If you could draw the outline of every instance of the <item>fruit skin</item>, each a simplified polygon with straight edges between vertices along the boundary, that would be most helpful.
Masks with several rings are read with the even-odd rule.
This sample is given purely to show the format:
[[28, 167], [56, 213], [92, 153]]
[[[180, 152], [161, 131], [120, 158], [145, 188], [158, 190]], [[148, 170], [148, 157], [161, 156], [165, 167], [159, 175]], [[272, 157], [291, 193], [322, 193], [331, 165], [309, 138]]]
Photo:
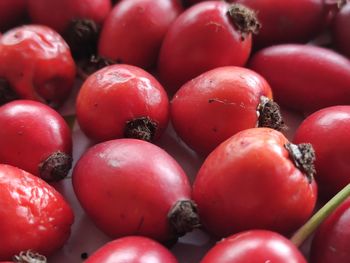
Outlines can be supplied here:
[[329, 198], [333, 196], [350, 182], [350, 168], [348, 160], [348, 156], [350, 155], [350, 144], [349, 140], [350, 132], [350, 106], [345, 105], [343, 106], [338, 106], [328, 107], [315, 112], [306, 118], [297, 129], [293, 138], [294, 143], [300, 143], [307, 142], [312, 144], [314, 148], [316, 156], [315, 167], [316, 171], [315, 178], [318, 183], [320, 195], [326, 198]]
[[309, 41], [320, 32], [324, 25], [326, 20], [327, 14], [326, 6], [322, 0], [293, 0], [289, 1], [269, 0], [260, 1], [252, 0], [230, 0], [229, 2], [239, 3], [247, 6], [258, 12], [257, 13], [258, 18], [262, 26], [258, 34], [253, 37], [254, 47], [263, 47], [273, 45], [280, 43], [288, 43], [305, 42]]
[[160, 83], [151, 75], [142, 69], [134, 66], [122, 64], [119, 64], [106, 67], [94, 73], [88, 77], [81, 87], [76, 102], [76, 109], [77, 119], [82, 130], [88, 137], [98, 142], [124, 137], [126, 123], [136, 118], [147, 117], [157, 123], [153, 139], [159, 138], [168, 124], [169, 114], [169, 101], [166, 93]]
[[72, 57], [68, 46], [59, 34], [46, 26], [38, 25], [25, 25], [7, 31], [0, 39], [0, 78], [5, 79], [20, 98], [35, 100], [47, 103], [55, 107], [57, 107], [64, 102], [71, 92], [75, 77], [76, 70], [74, 61]]
[[281, 132], [267, 128], [253, 128], [239, 132], [218, 146], [205, 160], [198, 172], [193, 185], [193, 199], [198, 206], [199, 215], [204, 226], [209, 232], [219, 237], [224, 237], [244, 230], [255, 229], [261, 229], [272, 230], [284, 234], [290, 234], [303, 224], [313, 212], [317, 196], [316, 183], [311, 178], [311, 184], [305, 174], [296, 167], [285, 147], [287, 140]]
[[27, 0], [1, 0], [0, 3], [0, 31], [4, 32], [22, 21], [24, 18], [26, 14], [27, 6]]
[[310, 252], [310, 263], [326, 263], [349, 262], [350, 258], [350, 254], [348, 249], [348, 245], [350, 241], [350, 230], [349, 226], [350, 218], [350, 199], [348, 198], [323, 222], [317, 230], [313, 238], [311, 247]]
[[141, 263], [145, 262], [160, 263], [176, 263], [178, 262], [174, 256], [170, 251], [163, 246], [157, 242], [149, 238], [138, 236], [130, 236], [118, 239], [117, 239], [108, 243], [100, 248], [90, 256], [88, 258], [85, 262], [88, 263], [123, 263], [127, 261], [129, 263]]
[[174, 22], [169, 29], [164, 39], [160, 52], [158, 63], [158, 71], [160, 79], [169, 93], [174, 93], [184, 83], [206, 71], [222, 66], [242, 66], [246, 63], [251, 51], [251, 34], [247, 34], [243, 41], [241, 34], [234, 25], [227, 13], [230, 5], [224, 2], [214, 1], [207, 1], [195, 5], [184, 11]]
[[144, 68], [150, 68], [155, 66], [162, 41], [169, 27], [178, 15], [182, 12], [182, 8], [176, 0], [137, 0], [131, 1], [125, 0], [118, 3], [109, 14], [103, 26], [99, 40], [99, 54], [104, 57], [127, 64], [138, 66]]
[[36, 251], [43, 255], [48, 256], [63, 246], [70, 234], [70, 228], [73, 222], [74, 218], [73, 212], [60, 193], [44, 181], [18, 168], [8, 165], [0, 164], [0, 207], [6, 209], [0, 209], [0, 215], [2, 222], [0, 225], [0, 230], [2, 234], [0, 241], [0, 260], [10, 260], [13, 255], [17, 254], [21, 251], [31, 249]]
[[270, 87], [266, 80], [256, 73], [246, 68], [236, 67], [221, 67], [206, 72], [188, 82], [181, 87], [174, 96], [171, 101], [171, 117], [172, 123], [177, 133], [181, 138], [197, 152], [206, 155], [222, 142], [241, 130], [257, 127], [258, 121], [258, 116], [257, 109], [262, 95], [272, 100], [272, 92]]
[[[3, 127], [0, 131], [0, 162], [12, 165], [20, 168], [34, 175], [41, 177], [44, 175], [41, 171], [40, 166], [49, 156], [57, 152], [61, 152], [71, 156], [72, 154], [72, 138], [70, 129], [64, 119], [54, 110], [48, 106], [39, 102], [28, 100], [15, 100], [0, 107], [0, 126]], [[47, 180], [49, 178], [41, 178]]]
[[350, 61], [345, 57], [331, 50], [325, 48], [308, 45], [290, 44], [285, 44], [268, 47], [259, 51], [253, 55], [249, 63], [250, 68], [263, 76], [271, 86], [274, 96], [274, 100], [280, 105], [296, 111], [310, 113], [325, 107], [350, 103]]
[[[143, 235], [161, 241], [165, 241], [173, 237], [167, 216], [170, 210], [177, 201], [191, 199], [191, 188], [187, 176], [174, 159], [159, 147], [151, 143], [135, 139], [117, 139], [98, 144], [89, 149], [80, 159], [73, 170], [72, 180], [75, 193], [86, 213], [103, 232], [113, 238], [131, 235]], [[90, 191], [93, 184], [94, 191]]]
[[101, 25], [106, 17], [110, 11], [112, 6], [110, 0], [28, 0], [28, 9], [31, 20], [33, 23], [46, 25], [52, 28], [62, 34], [67, 28], [72, 19], [90, 19]]
[[274, 232], [263, 230], [252, 230], [238, 233], [223, 239], [217, 243], [214, 247], [211, 248], [200, 262], [201, 263], [244, 263], [248, 262], [253, 263], [269, 262], [278, 263], [308, 263], [296, 246], [283, 236]]
[[348, 2], [340, 11], [335, 17], [333, 22], [332, 29], [331, 29], [334, 41], [336, 46], [339, 51], [348, 57], [350, 57], [350, 34], [348, 28], [349, 23], [350, 25], [350, 3]]

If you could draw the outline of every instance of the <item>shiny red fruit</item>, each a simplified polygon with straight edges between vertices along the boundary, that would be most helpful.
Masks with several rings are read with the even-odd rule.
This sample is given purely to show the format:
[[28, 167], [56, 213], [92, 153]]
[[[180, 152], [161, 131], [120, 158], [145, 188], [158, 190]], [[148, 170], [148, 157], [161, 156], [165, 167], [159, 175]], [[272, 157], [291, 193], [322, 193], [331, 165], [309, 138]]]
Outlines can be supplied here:
[[310, 252], [310, 263], [329, 263], [350, 262], [350, 253], [348, 247], [349, 242], [350, 244], [350, 200], [349, 198], [341, 204], [319, 227], [316, 232], [313, 238], [311, 247]]
[[144, 68], [150, 68], [155, 66], [163, 39], [170, 25], [183, 10], [177, 0], [124, 0], [117, 3], [109, 14], [103, 26], [99, 40], [99, 54], [103, 57], [117, 61], [120, 63], [130, 64]]
[[160, 241], [166, 241], [182, 235], [198, 226], [198, 218], [195, 212], [195, 206], [191, 201], [191, 187], [187, 176], [175, 160], [162, 149], [151, 143], [135, 139], [118, 139], [98, 144], [89, 149], [81, 158], [76, 165], [73, 172], [73, 186], [77, 197], [87, 214], [102, 231], [113, 238], [131, 235], [138, 235], [147, 236]]
[[162, 86], [152, 75], [140, 68], [130, 65], [120, 64], [106, 67], [92, 74], [83, 84], [79, 92], [76, 103], [76, 109], [77, 119], [82, 130], [88, 137], [96, 141], [104, 141], [117, 138], [128, 137], [143, 139], [149, 141], [159, 138], [168, 124], [169, 114], [169, 101], [166, 93]]
[[0, 107], [0, 126], [3, 127], [0, 131], [0, 163], [9, 164], [20, 168], [47, 181], [55, 181], [63, 179], [68, 173], [72, 164], [72, 138], [70, 129], [64, 119], [54, 110], [48, 106], [39, 102], [27, 100], [15, 100]]
[[263, 230], [250, 230], [252, 231], [241, 232], [223, 239], [217, 243], [214, 247], [209, 250], [200, 263], [248, 263], [307, 263], [307, 261], [295, 245], [282, 235], [274, 232]]
[[177, 18], [169, 29], [162, 44], [158, 62], [158, 69], [160, 78], [168, 91], [173, 93], [182, 85], [189, 80], [211, 69], [222, 66], [242, 66], [246, 63], [251, 51], [251, 32], [257, 32], [258, 24], [252, 11], [240, 6], [232, 6], [223, 1], [206, 1], [193, 6], [186, 10]]
[[273, 92], [275, 101], [284, 107], [301, 112], [308, 113], [330, 106], [346, 104], [350, 104], [350, 61], [345, 57], [329, 49], [309, 45], [285, 44], [268, 47], [259, 51], [252, 56], [249, 67], [260, 74], [267, 80], [271, 87]]
[[316, 171], [315, 178], [318, 183], [320, 194], [327, 199], [333, 196], [350, 182], [350, 168], [348, 156], [350, 156], [350, 143], [348, 139], [350, 135], [350, 106], [343, 105], [345, 106], [338, 106], [328, 107], [315, 112], [306, 118], [296, 130], [294, 140], [295, 143], [311, 143], [314, 148], [316, 156], [315, 167]]
[[[253, 71], [245, 68], [230, 66], [232, 67], [221, 67], [206, 72], [188, 82], [180, 88], [174, 96], [171, 102], [171, 117], [172, 123], [177, 133], [187, 144], [197, 152], [206, 155], [222, 142], [230, 137], [234, 134], [242, 130], [259, 126], [264, 126], [264, 123], [260, 123], [263, 117], [263, 105], [272, 99], [272, 92], [270, 87], [266, 80]], [[281, 123], [276, 123], [276, 126]]]
[[46, 256], [50, 255], [62, 247], [67, 240], [70, 234], [70, 229], [74, 218], [72, 210], [61, 195], [55, 189], [39, 178], [28, 173], [18, 168], [12, 166], [0, 164], [0, 208], [0, 216], [1, 220], [0, 229], [2, 236], [0, 240], [0, 260], [10, 260], [14, 255], [26, 250], [32, 249]]
[[[59, 106], [66, 100], [71, 91], [75, 77], [76, 70], [74, 61], [72, 57], [68, 46], [59, 34], [46, 26], [36, 25], [26, 25], [20, 27], [14, 28], [6, 32], [0, 39], [0, 85], [2, 89], [9, 90], [15, 93], [18, 98], [35, 100], [47, 103], [53, 106]], [[6, 93], [4, 98], [0, 98], [3, 102], [6, 98]]]
[[175, 257], [170, 251], [163, 246], [157, 242], [149, 238], [138, 236], [129, 236], [123, 238], [117, 239], [108, 243], [100, 248], [90, 256], [88, 258], [84, 263], [126, 263], [124, 262], [133, 263], [144, 263], [148, 262], [157, 263], [176, 263], [178, 262]]
[[314, 158], [312, 148], [308, 145], [296, 145], [289, 143], [282, 133], [268, 128], [253, 128], [239, 132], [218, 146], [215, 150], [211, 152], [202, 165], [195, 179], [193, 187], [193, 198], [198, 207], [199, 214], [204, 227], [211, 233], [221, 238], [244, 230], [255, 229], [264, 229], [276, 231], [283, 234], [290, 234], [303, 224], [313, 212], [317, 197], [316, 184], [312, 177], [313, 171], [312, 163]]

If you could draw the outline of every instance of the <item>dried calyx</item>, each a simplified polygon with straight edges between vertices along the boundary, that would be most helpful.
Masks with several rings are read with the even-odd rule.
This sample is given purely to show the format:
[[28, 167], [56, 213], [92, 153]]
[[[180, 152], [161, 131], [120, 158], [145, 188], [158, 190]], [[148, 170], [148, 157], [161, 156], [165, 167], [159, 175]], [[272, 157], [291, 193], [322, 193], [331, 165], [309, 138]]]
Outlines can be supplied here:
[[280, 131], [286, 129], [286, 125], [285, 125], [281, 114], [279, 105], [277, 103], [270, 99], [264, 96], [260, 96], [260, 102], [257, 108], [258, 120], [258, 127], [265, 127], [274, 129]]
[[4, 78], [0, 78], [0, 105], [2, 105], [13, 100], [18, 99], [18, 95], [15, 93], [11, 87], [10, 83], [5, 79]]
[[261, 24], [259, 22], [255, 11], [243, 5], [239, 4], [231, 4], [228, 10], [228, 14], [232, 21], [234, 25], [241, 34], [241, 39], [243, 40], [250, 34], [257, 34], [261, 28]]
[[111, 59], [105, 58], [98, 55], [93, 54], [87, 59], [83, 59], [79, 61], [78, 72], [79, 77], [84, 80], [90, 75], [98, 70], [111, 65], [116, 64], [122, 62]]
[[15, 255], [12, 260], [16, 263], [47, 263], [47, 261], [46, 257], [42, 255], [31, 250], [27, 250], [29, 251], [21, 251], [19, 255]]
[[96, 53], [97, 47], [97, 43], [99, 35], [99, 28], [96, 23], [92, 20], [88, 19], [73, 19], [70, 23], [67, 29], [63, 35], [71, 49], [74, 57], [78, 58], [83, 57], [89, 56]]
[[199, 217], [197, 211], [197, 207], [192, 200], [182, 200], [177, 202], [176, 202], [168, 214], [168, 218], [173, 236], [178, 237], [182, 236], [188, 232], [193, 231], [191, 230], [201, 227]]
[[294, 163], [298, 169], [299, 169], [306, 175], [309, 182], [310, 184], [313, 180], [313, 177], [316, 171], [315, 168], [314, 163], [316, 156], [315, 158], [315, 153], [313, 148], [311, 144], [309, 143], [302, 143], [297, 145], [290, 143], [286, 143], [285, 146]]
[[44, 180], [48, 182], [58, 181], [61, 180], [66, 177], [68, 173], [72, 166], [72, 157], [69, 155], [60, 151], [51, 154], [51, 155], [39, 165], [40, 177]]
[[139, 117], [141, 118], [136, 118], [127, 122], [124, 131], [124, 137], [128, 138], [132, 138], [139, 139], [151, 142], [154, 138], [158, 125], [155, 121], [148, 117]]

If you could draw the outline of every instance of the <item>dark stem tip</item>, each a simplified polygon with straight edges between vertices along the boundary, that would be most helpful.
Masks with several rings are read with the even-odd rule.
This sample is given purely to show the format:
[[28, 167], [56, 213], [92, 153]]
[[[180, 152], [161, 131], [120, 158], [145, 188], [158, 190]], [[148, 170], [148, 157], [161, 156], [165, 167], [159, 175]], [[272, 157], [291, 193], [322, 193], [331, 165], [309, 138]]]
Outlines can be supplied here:
[[279, 131], [287, 129], [280, 111], [280, 108], [278, 104], [272, 100], [264, 96], [261, 96], [260, 101], [260, 102], [257, 108], [258, 116], [258, 127], [265, 127], [274, 129]]
[[252, 34], [258, 34], [259, 31], [261, 27], [261, 25], [257, 18], [256, 12], [253, 10], [245, 6], [240, 4], [234, 3], [235, 4], [231, 4], [228, 10], [228, 13], [231, 19], [231, 20], [235, 26], [241, 34], [241, 37], [243, 41], [245, 39], [247, 35]]
[[79, 77], [84, 80], [90, 75], [98, 70], [111, 65], [116, 64], [119, 62], [112, 59], [110, 59], [94, 54], [92, 54], [89, 58], [89, 59], [82, 60], [79, 62], [78, 73]]
[[58, 181], [61, 180], [66, 177], [70, 170], [72, 166], [72, 157], [69, 155], [60, 151], [51, 154], [51, 155], [39, 165], [40, 177], [44, 180], [48, 182]]
[[313, 177], [316, 172], [314, 164], [315, 158], [316, 160], [315, 152], [311, 144], [310, 143], [306, 143], [296, 144], [288, 143], [284, 145], [288, 152], [297, 168], [301, 170], [304, 174], [305, 173], [308, 179], [309, 183], [311, 183], [313, 179]]
[[11, 87], [10, 83], [5, 79], [4, 78], [0, 78], [0, 105], [2, 105], [6, 103], [20, 98], [18, 96], [16, 93]]
[[176, 202], [168, 214], [168, 218], [172, 232], [175, 237], [179, 237], [184, 235], [188, 232], [192, 231], [192, 230], [201, 226], [198, 213], [197, 211], [197, 207], [193, 201], [189, 200], [182, 200], [177, 202]]
[[136, 118], [130, 121], [127, 121], [124, 132], [124, 137], [128, 138], [132, 138], [144, 140], [150, 142], [153, 140], [158, 126], [158, 124], [150, 118], [148, 117], [139, 117], [141, 118]]
[[21, 251], [19, 255], [15, 255], [12, 260], [16, 263], [47, 263], [47, 258], [44, 256], [31, 250], [26, 250], [28, 251]]

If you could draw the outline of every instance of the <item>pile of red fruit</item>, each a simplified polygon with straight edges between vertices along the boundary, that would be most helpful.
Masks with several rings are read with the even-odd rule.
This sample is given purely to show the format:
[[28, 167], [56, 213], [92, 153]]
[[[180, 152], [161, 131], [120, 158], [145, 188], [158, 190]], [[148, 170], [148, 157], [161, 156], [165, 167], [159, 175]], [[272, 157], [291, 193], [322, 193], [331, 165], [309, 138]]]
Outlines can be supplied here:
[[[337, 0], [247, 0], [207, 1], [183, 0], [1, 0], [0, 8], [0, 262], [21, 262], [154, 263], [199, 262], [203, 263], [288, 262], [335, 263], [350, 262], [350, 188], [350, 2]], [[181, 239], [194, 229], [212, 239], [205, 251], [192, 258], [185, 256], [181, 259], [176, 247]], [[85, 247], [80, 244], [95, 244], [97, 237], [90, 235], [91, 243], [83, 232], [93, 227], [109, 240], [98, 243], [101, 247]], [[194, 254], [188, 245], [180, 254]], [[84, 218], [94, 224], [82, 229]]]

